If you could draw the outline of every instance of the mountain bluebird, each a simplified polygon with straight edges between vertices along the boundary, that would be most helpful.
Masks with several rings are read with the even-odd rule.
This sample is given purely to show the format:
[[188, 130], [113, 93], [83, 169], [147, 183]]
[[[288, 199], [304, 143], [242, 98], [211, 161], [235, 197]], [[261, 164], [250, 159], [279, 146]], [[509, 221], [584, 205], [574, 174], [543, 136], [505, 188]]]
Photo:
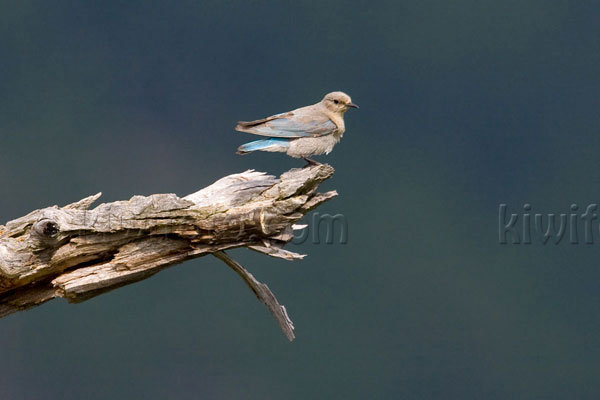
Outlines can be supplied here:
[[246, 154], [254, 151], [283, 152], [292, 157], [305, 159], [309, 164], [320, 164], [308, 157], [315, 155], [329, 154], [342, 137], [345, 130], [343, 115], [350, 107], [359, 108], [356, 104], [352, 103], [350, 96], [340, 91], [327, 94], [320, 102], [315, 104], [284, 113], [278, 114], [262, 119], [248, 122], [240, 121], [235, 128], [238, 131], [259, 135], [268, 138], [244, 144], [237, 149], [237, 154]]

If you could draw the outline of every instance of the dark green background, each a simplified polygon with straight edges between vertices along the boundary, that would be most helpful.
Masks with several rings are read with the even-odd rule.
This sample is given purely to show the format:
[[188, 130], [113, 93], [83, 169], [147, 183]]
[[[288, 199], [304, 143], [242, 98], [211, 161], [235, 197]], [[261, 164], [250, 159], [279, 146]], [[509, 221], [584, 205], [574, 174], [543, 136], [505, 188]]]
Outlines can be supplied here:
[[345, 214], [349, 224], [348, 245], [304, 244], [289, 249], [310, 254], [303, 262], [289, 263], [242, 250], [230, 252], [262, 281], [266, 281], [287, 307], [297, 327], [297, 340], [291, 345], [238, 277], [215, 258], [206, 257], [172, 268], [150, 279], [75, 306], [59, 300], [0, 321], [0, 395], [1, 399], [158, 398], [296, 399], [327, 398], [501, 399], [512, 398], [598, 398], [600, 357], [600, 233], [595, 224], [595, 244], [502, 245], [498, 244], [498, 205], [505, 202], [513, 213], [529, 202], [536, 213], [569, 212], [570, 204], [600, 203], [598, 156], [600, 149], [600, 6], [597, 2], [522, 0], [265, 2], [261, 1], [13, 1], [0, 1], [0, 221], [5, 222], [40, 207], [68, 203], [102, 190], [105, 202], [164, 191], [186, 195], [227, 174], [251, 168], [276, 174], [304, 163], [278, 154], [234, 155], [236, 146], [252, 138], [233, 131], [236, 120], [261, 117], [318, 101], [327, 91], [345, 90], [362, 109], [347, 113], [345, 138], [326, 159], [337, 171], [322, 189], [337, 189], [341, 195], [319, 210]]

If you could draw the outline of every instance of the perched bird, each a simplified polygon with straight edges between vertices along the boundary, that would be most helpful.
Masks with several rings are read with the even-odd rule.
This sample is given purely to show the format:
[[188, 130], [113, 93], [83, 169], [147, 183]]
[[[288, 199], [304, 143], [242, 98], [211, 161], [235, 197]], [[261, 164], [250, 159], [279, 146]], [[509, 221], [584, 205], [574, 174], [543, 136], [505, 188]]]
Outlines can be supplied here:
[[237, 154], [246, 154], [254, 151], [283, 152], [292, 157], [305, 159], [309, 164], [320, 164], [308, 157], [315, 155], [329, 154], [342, 137], [345, 130], [343, 115], [350, 108], [360, 108], [352, 102], [350, 96], [342, 92], [337, 91], [328, 94], [318, 103], [300, 108], [284, 113], [274, 115], [266, 118], [248, 122], [240, 121], [235, 128], [238, 131], [259, 135], [268, 138], [243, 144], [237, 150]]

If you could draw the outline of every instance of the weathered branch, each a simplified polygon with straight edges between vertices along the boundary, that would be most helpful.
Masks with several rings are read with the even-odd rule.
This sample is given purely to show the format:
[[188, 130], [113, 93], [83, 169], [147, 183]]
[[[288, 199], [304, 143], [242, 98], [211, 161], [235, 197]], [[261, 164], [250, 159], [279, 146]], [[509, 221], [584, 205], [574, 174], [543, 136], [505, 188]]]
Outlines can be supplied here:
[[235, 272], [239, 274], [249, 287], [255, 294], [269, 309], [277, 321], [287, 338], [291, 341], [295, 338], [294, 332], [294, 326], [287, 313], [285, 306], [279, 304], [274, 295], [266, 284], [258, 282], [251, 273], [250, 273], [237, 262], [229, 257], [224, 251], [218, 251], [212, 254], [221, 260], [231, 267]]
[[279, 304], [267, 286], [259, 282], [238, 263], [225, 254], [222, 250], [238, 247], [246, 247], [271, 256], [292, 260], [305, 256], [282, 249], [293, 237], [294, 223], [313, 208], [337, 195], [336, 191], [316, 193], [318, 185], [333, 174], [333, 168], [326, 164], [287, 171], [278, 178], [252, 170], [228, 176], [197, 192], [182, 198], [172, 194], [159, 194], [148, 196], [135, 196], [129, 200], [102, 204], [90, 210], [90, 206], [100, 197], [100, 193], [63, 207], [51, 207], [34, 211], [0, 227], [0, 317], [41, 304], [56, 297], [63, 297], [72, 302], [79, 302], [108, 291], [146, 278], [169, 266], [211, 253], [223, 261], [240, 275], [261, 301], [267, 305], [290, 340], [294, 339], [293, 326], [283, 306]]

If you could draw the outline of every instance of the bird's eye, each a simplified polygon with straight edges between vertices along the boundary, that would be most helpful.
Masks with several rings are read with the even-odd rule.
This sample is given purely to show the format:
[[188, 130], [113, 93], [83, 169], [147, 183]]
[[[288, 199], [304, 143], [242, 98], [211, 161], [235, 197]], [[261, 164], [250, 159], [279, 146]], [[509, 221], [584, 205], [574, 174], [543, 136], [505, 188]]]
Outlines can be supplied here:
[[338, 100], [334, 100], [333, 101], [335, 104], [339, 104], [339, 101]]

